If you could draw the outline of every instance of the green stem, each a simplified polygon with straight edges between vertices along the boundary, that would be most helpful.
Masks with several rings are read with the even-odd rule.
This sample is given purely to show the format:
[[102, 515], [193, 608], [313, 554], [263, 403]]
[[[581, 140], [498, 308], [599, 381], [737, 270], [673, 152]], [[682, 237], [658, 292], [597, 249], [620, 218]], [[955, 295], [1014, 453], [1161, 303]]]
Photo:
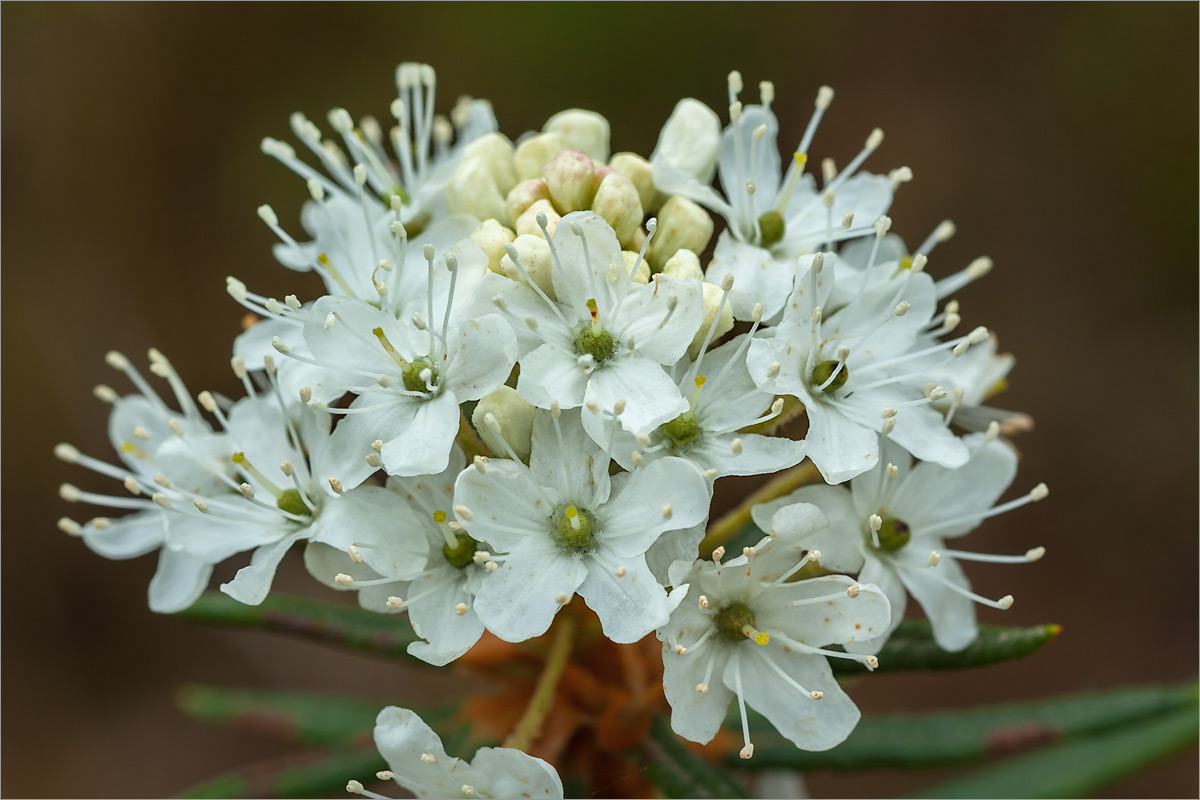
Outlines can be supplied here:
[[504, 743], [504, 747], [527, 750], [539, 734], [546, 716], [550, 710], [558, 683], [565, 669], [572, 648], [575, 622], [570, 616], [562, 615], [549, 650], [544, 668], [525, 711]]
[[732, 539], [752, 522], [751, 509], [756, 505], [780, 498], [803, 486], [816, 482], [820, 476], [812, 461], [806, 461], [800, 465], [791, 469], [766, 483], [749, 495], [737, 506], [711, 525], [699, 549], [701, 553], [706, 553]]

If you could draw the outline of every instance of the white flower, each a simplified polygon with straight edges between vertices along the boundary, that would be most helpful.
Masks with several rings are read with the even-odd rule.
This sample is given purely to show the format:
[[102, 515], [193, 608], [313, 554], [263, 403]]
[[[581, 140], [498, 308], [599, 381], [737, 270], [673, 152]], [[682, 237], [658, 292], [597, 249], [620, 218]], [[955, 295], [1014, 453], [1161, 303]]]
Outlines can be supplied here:
[[[860, 642], [881, 635], [891, 617], [887, 599], [877, 587], [859, 584], [844, 575], [793, 581], [788, 580], [820, 553], [793, 546], [790, 542], [768, 538], [723, 565], [718, 561], [724, 549], [716, 551], [712, 562], [678, 563], [672, 567], [672, 582], [687, 594], [658, 635], [663, 642], [664, 688], [672, 710], [672, 729], [684, 738], [703, 743], [711, 740], [722, 724], [729, 701], [737, 697], [743, 725], [743, 759], [753, 756], [745, 710], [748, 705], [763, 714], [785, 737], [804, 750], [826, 750], [842, 742], [855, 727], [860, 713], [832, 675], [826, 656], [850, 658], [874, 667], [875, 657], [825, 650], [824, 645]], [[806, 511], [805, 529], [816, 532], [828, 523], [814, 506], [798, 506]]]
[[[790, 290], [796, 257], [821, 245], [831, 249], [836, 242], [860, 236], [890, 207], [894, 182], [890, 177], [854, 173], [883, 140], [882, 131], [874, 130], [859, 155], [840, 173], [827, 175], [824, 188], [818, 193], [812, 178], [804, 173], [809, 147], [823, 113], [832, 100], [833, 90], [823, 86], [818, 94], [815, 111], [787, 169], [783, 173], [777, 143], [778, 123], [770, 107], [774, 94], [773, 83], [760, 83], [761, 105], [743, 106], [737, 99], [742, 87], [741, 75], [735, 71], [729, 75], [730, 124], [722, 135], [718, 168], [724, 197], [712, 189], [703, 169], [711, 144], [710, 124], [703, 124], [703, 115], [694, 111], [687, 115], [695, 134], [689, 138], [670, 121], [653, 159], [655, 184], [662, 193], [685, 196], [724, 216], [729, 228], [720, 235], [706, 279], [718, 285], [727, 273], [736, 279], [730, 300], [736, 319], [750, 320], [755, 302], [763, 304], [764, 318], [771, 320], [778, 314]], [[848, 214], [859, 226], [842, 224]]]
[[[374, 537], [371, 530], [353, 531], [354, 543], [343, 552], [321, 545], [310, 545], [305, 554], [309, 571], [332, 588], [359, 590], [360, 606], [381, 613], [407, 612], [414, 631], [423, 639], [409, 645], [408, 654], [439, 667], [445, 665], [472, 648], [485, 629], [472, 605], [482, 579], [497, 567], [485, 545], [472, 539], [454, 517], [454, 480], [462, 470], [466, 459], [456, 447], [445, 471], [438, 475], [409, 478], [390, 477], [387, 487], [403, 501], [392, 513], [391, 526]], [[397, 565], [404, 565], [412, 556], [411, 537], [424, 538], [430, 556], [423, 571], [407, 580], [396, 580], [387, 576], [398, 574]]]
[[529, 467], [516, 460], [478, 460], [456, 479], [455, 498], [458, 519], [475, 539], [488, 542], [504, 555], [495, 557], [500, 566], [481, 586], [474, 607], [488, 630], [507, 641], [521, 641], [545, 633], [559, 609], [578, 591], [600, 618], [605, 635], [619, 643], [635, 642], [665, 622], [673, 604], [647, 567], [644, 553], [663, 533], [700, 524], [708, 515], [709, 491], [703, 476], [687, 461], [668, 457], [631, 472], [608, 478], [609, 458], [583, 430], [578, 413], [553, 410], [536, 416]]
[[[683, 360], [672, 370], [680, 392], [688, 397], [689, 410], [638, 438], [624, 430], [617, 433], [612, 455], [624, 468], [631, 469], [641, 460], [648, 462], [667, 456], [677, 456], [692, 461], [710, 480], [729, 475], [751, 475], [773, 473], [799, 463], [805, 456], [805, 442], [748, 433], [738, 433], [742, 429], [778, 416], [782, 401], [756, 387], [746, 368], [744, 356], [753, 336], [753, 330], [727, 342], [692, 361]], [[603, 442], [604, 432], [599, 429], [594, 415], [585, 415], [584, 422], [593, 438]]]
[[[977, 637], [974, 602], [1005, 610], [1013, 603], [1010, 595], [995, 601], [975, 594], [958, 562], [1023, 563], [1039, 559], [1045, 551], [1040, 546], [1018, 556], [999, 556], [946, 549], [944, 540], [969, 533], [985, 519], [1046, 496], [1044, 483], [1018, 500], [992, 507], [1016, 475], [1017, 460], [1009, 445], [981, 434], [970, 434], [965, 440], [971, 452], [970, 461], [954, 470], [926, 462], [913, 467], [911, 457], [901, 448], [885, 441], [881, 445], [885, 463], [851, 481], [849, 487], [807, 486], [781, 499], [754, 507], [753, 518], [758, 526], [798, 546], [821, 550], [821, 564], [831, 570], [858, 574], [860, 580], [878, 584], [891, 601], [890, 633], [903, 617], [908, 593], [918, 601], [931, 623], [935, 639], [944, 650], [962, 650]], [[807, 512], [808, 504], [816, 504], [829, 519], [829, 527], [818, 531], [799, 528], [797, 512]], [[877, 649], [882, 639], [871, 643]]]
[[[390, 768], [378, 775], [381, 779], [392, 780], [419, 798], [563, 798], [563, 788], [556, 770], [547, 762], [512, 748], [480, 748], [470, 762], [447, 755], [439, 736], [412, 711], [389, 705], [378, 714], [374, 735], [376, 746]], [[346, 785], [349, 792], [386, 800], [382, 795], [365, 790], [360, 782], [353, 780]]]
[[394, 161], [388, 157], [383, 130], [375, 118], [365, 117], [357, 127], [346, 109], [333, 109], [328, 116], [330, 124], [341, 136], [345, 150], [329, 140], [323, 140], [320, 129], [298, 111], [290, 119], [294, 134], [316, 157], [328, 175], [303, 162], [288, 144], [268, 137], [262, 141], [262, 150], [308, 181], [312, 193], [344, 198], [363, 208], [369, 219], [379, 219], [379, 212], [396, 209], [405, 223], [439, 217], [444, 214], [444, 192], [468, 143], [496, 129], [496, 122], [489, 103], [464, 97], [459, 100], [449, 120], [434, 114], [436, 76], [432, 66], [405, 62], [396, 68], [397, 99], [392, 102], [390, 110], [397, 123], [388, 136], [396, 157]]
[[889, 263], [862, 271], [858, 285], [848, 290], [836, 283], [837, 257], [820, 253], [800, 259], [794, 288], [773, 337], [756, 339], [750, 346], [747, 359], [750, 374], [761, 389], [797, 396], [804, 404], [808, 418], [807, 452], [828, 483], [837, 484], [872, 468], [879, 461], [877, 432], [882, 432], [920, 458], [951, 467], [962, 465], [968, 456], [964, 444], [948, 430], [943, 416], [929, 405], [945, 396], [945, 388], [930, 385], [924, 369], [913, 364], [931, 351], [957, 358], [971, 345], [986, 338], [985, 328], [923, 350], [914, 347], [934, 316], [934, 286], [928, 275], [913, 268], [897, 272]]
[[[516, 360], [517, 345], [508, 323], [494, 314], [471, 319], [465, 313], [473, 288], [487, 268], [487, 257], [475, 243], [464, 240], [434, 266], [432, 247], [427, 250], [431, 275], [425, 310], [399, 318], [390, 303], [377, 307], [356, 298], [325, 296], [314, 304], [303, 331], [314, 358], [308, 360], [291, 350], [289, 343], [277, 340], [274, 346], [294, 358], [324, 367], [325, 373], [317, 385], [359, 395], [347, 409], [327, 409], [345, 416], [334, 435], [341, 441], [383, 441], [379, 456], [388, 474], [407, 476], [435, 474], [445, 469], [460, 422], [460, 403], [481, 398], [505, 382]], [[440, 287], [449, 280], [445, 293]]]
[[164, 486], [181, 487], [190, 493], [207, 494], [223, 490], [233, 471], [231, 442], [207, 423], [172, 366], [157, 350], [150, 350], [151, 371], [168, 381], [179, 411], [162, 400], [125, 356], [114, 351], [105, 358], [111, 366], [127, 375], [139, 393], [120, 397], [110, 386], [96, 386], [95, 395], [113, 406], [108, 425], [110, 439], [124, 466], [116, 466], [83, 454], [67, 443], [55, 447], [56, 457], [122, 482], [128, 495], [114, 496], [82, 491], [70, 483], [62, 485], [59, 495], [66, 500], [133, 512], [119, 518], [97, 517], [81, 525], [66, 516], [58, 522], [62, 531], [81, 537], [90, 549], [106, 558], [128, 560], [160, 549], [158, 568], [148, 591], [149, 607], [157, 613], [173, 613], [191, 605], [207, 585], [214, 562], [174, 545], [166, 546], [169, 515], [162, 505], [166, 498]]
[[[627, 403], [622, 423], [632, 430], [646, 430], [686, 412], [688, 405], [663, 367], [674, 365], [685, 353], [704, 317], [700, 281], [657, 280], [646, 286], [635, 283], [610, 225], [592, 212], [578, 212], [564, 216], [551, 240], [554, 266], [551, 273], [557, 300], [552, 300], [539, 289], [492, 274], [481, 283], [476, 303], [492, 303], [510, 318], [519, 343], [521, 371], [516, 390], [533, 405], [549, 409], [554, 402], [565, 410], [591, 404], [610, 410], [619, 400]], [[509, 248], [509, 258], [521, 268], [515, 248]]]

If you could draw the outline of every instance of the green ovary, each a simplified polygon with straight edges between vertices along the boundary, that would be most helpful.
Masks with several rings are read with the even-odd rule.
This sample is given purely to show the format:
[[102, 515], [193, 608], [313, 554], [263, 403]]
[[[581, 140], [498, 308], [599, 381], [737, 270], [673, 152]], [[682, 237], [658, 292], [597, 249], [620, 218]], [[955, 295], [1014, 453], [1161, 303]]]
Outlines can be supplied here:
[[891, 517], [883, 518], [881, 526], [877, 533], [880, 549], [887, 552], [895, 552], [907, 545], [911, 537], [910, 526], [901, 520]]
[[478, 548], [479, 543], [466, 533], [456, 533], [456, 544], [453, 548], [447, 543], [443, 544], [442, 551], [446, 561], [456, 568], [462, 568], [473, 562], [474, 555]]
[[[834, 373], [840, 361], [835, 360], [828, 360], [817, 363], [812, 372], [811, 381], [814, 390], [827, 382]], [[823, 389], [823, 393], [833, 393], [842, 387], [848, 379], [848, 368], [844, 365], [830, 383]]]

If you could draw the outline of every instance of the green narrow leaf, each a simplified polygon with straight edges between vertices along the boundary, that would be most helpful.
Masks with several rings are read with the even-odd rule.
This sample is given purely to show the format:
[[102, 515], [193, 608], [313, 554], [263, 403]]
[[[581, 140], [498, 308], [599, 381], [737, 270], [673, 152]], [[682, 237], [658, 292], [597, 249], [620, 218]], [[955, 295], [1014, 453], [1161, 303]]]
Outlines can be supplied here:
[[1127, 726], [1123, 726], [1063, 743], [1035, 753], [1012, 758], [925, 790], [914, 796], [925, 797], [985, 798], [998, 797], [1025, 798], [1070, 798], [1091, 796], [1105, 786], [1137, 772], [1195, 742], [1200, 718], [1194, 699], [1190, 708], [1180, 709]]
[[[1045, 624], [1022, 628], [991, 626], [980, 626], [979, 635], [975, 642], [962, 651], [948, 652], [939, 647], [933, 639], [930, 624], [924, 620], [905, 620], [890, 637], [878, 655], [880, 672], [923, 670], [946, 670], [979, 667], [1028, 656], [1056, 637], [1062, 631], [1059, 625]], [[836, 674], [866, 673], [866, 667], [857, 661], [837, 658], [829, 660]]]
[[236, 689], [191, 685], [179, 690], [176, 698], [178, 707], [191, 716], [206, 722], [314, 745], [342, 743], [370, 733], [374, 727], [376, 716], [384, 704], [346, 696], [300, 692]]
[[671, 729], [668, 721], [662, 717], [655, 717], [650, 735], [642, 748], [641, 754], [648, 763], [646, 767], [648, 776], [663, 792], [666, 798], [746, 798], [745, 790], [723, 769], [710, 763], [687, 748]]
[[[245, 605], [217, 592], [205, 592], [191, 607], [176, 614], [185, 619], [237, 627], [262, 629], [319, 640], [351, 648], [389, 656], [406, 657], [406, 646], [417, 639], [407, 621], [393, 615], [376, 613], [359, 608], [273, 592], [258, 606]], [[412, 663], [422, 663], [412, 658]]]
[[366, 783], [374, 779], [375, 772], [387, 768], [385, 763], [369, 740], [360, 748], [347, 748], [312, 750], [300, 754], [254, 765], [230, 772], [195, 786], [177, 796], [184, 798], [299, 798], [337, 796], [344, 794], [347, 781], [354, 778]]
[[762, 716], [754, 715], [751, 720], [756, 745], [754, 758], [746, 763], [731, 756], [729, 762], [747, 769], [787, 768], [851, 770], [878, 767], [920, 768], [967, 762], [1030, 748], [1065, 739], [1119, 729], [1190, 709], [1195, 712], [1198, 694], [1195, 682], [1181, 685], [1134, 687], [961, 711], [908, 715], [894, 715], [863, 719], [847, 740], [833, 750], [817, 753], [801, 751], [777, 733]]

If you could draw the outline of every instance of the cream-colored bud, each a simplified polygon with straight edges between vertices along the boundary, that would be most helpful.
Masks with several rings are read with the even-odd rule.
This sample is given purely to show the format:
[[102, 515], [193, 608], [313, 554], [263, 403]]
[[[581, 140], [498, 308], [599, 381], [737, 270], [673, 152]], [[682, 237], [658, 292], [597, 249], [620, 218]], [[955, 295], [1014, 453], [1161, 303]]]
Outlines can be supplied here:
[[680, 249], [664, 264], [661, 272], [666, 277], [674, 279], [703, 279], [703, 273], [698, 256], [690, 250]]
[[472, 415], [472, 422], [483, 440], [495, 453], [502, 454], [506, 451], [499, 437], [484, 421], [486, 415], [491, 414], [499, 424], [500, 433], [521, 460], [528, 461], [531, 450], [532, 427], [536, 409], [517, 394], [515, 390], [507, 386], [502, 386], [480, 399]]
[[635, 264], [637, 264], [637, 270], [633, 274], [633, 282], [644, 285], [649, 283], [650, 277], [650, 268], [648, 263], [644, 258], [638, 263], [639, 253], [634, 251], [624, 250], [622, 254], [624, 258], [627, 274], [633, 270]]
[[[689, 357], [694, 360], [699, 354], [700, 349], [721, 303], [722, 291], [720, 287], [709, 283], [702, 283], [703, 295], [704, 320], [689, 346]], [[710, 342], [716, 342], [723, 335], [732, 329], [734, 323], [732, 308], [730, 304], [726, 302]]]
[[657, 217], [657, 232], [650, 245], [648, 256], [654, 269], [659, 270], [679, 249], [686, 249], [698, 253], [705, 251], [714, 229], [713, 220], [707, 212], [697, 204], [681, 196], [674, 195], [663, 205]]
[[467, 158], [476, 157], [482, 159], [493, 176], [502, 195], [506, 195], [517, 183], [518, 179], [514, 163], [514, 148], [512, 142], [502, 134], [494, 132], [484, 135], [470, 142], [466, 147], [464, 153]]
[[478, 244], [488, 256], [490, 270], [497, 273], [501, 272], [500, 263], [505, 254], [504, 245], [513, 242], [516, 234], [511, 230], [505, 227], [497, 219], [486, 219], [471, 235], [471, 240]]
[[549, 200], [550, 196], [544, 180], [539, 177], [521, 182], [510, 191], [506, 199], [505, 206], [508, 219], [516, 221], [536, 200]]
[[655, 198], [656, 191], [653, 179], [653, 169], [649, 162], [637, 154], [626, 152], [614, 154], [608, 165], [629, 179], [637, 190], [644, 212], [649, 211]]
[[505, 209], [505, 192], [501, 191], [494, 176], [482, 157], [467, 157], [458, 167], [446, 188], [446, 204], [448, 212], [452, 214], [468, 214], [479, 219], [495, 218], [505, 223], [509, 222]]
[[548, 233], [553, 236], [561, 217], [549, 200], [537, 200], [517, 219], [515, 229], [518, 236], [526, 234], [539, 236], [543, 235], [540, 227], [537, 223], [537, 215], [543, 212], [546, 216]]
[[594, 161], [602, 163], [607, 162], [610, 154], [610, 127], [608, 121], [601, 115], [596, 112], [578, 109], [568, 109], [552, 116], [543, 127], [543, 132], [553, 132], [562, 135], [568, 148], [584, 152]]
[[[543, 292], [551, 299], [557, 299], [552, 280], [551, 271], [553, 262], [550, 247], [540, 231], [535, 234], [526, 234], [518, 235], [513, 242], [520, 265]], [[500, 272], [517, 282], [525, 284], [526, 281], [507, 254], [500, 261]]]
[[715, 112], [698, 100], [687, 98], [678, 102], [662, 130], [652, 158], [656, 163], [661, 159], [669, 164], [676, 170], [706, 183], [711, 181], [715, 173], [721, 135], [720, 121]]
[[569, 148], [564, 137], [558, 133], [541, 133], [530, 137], [517, 144], [514, 157], [514, 163], [517, 174], [519, 180], [523, 181], [541, 176], [543, 166], [551, 160], [560, 152]]
[[556, 155], [552, 160], [544, 165], [542, 173], [552, 201], [556, 209], [562, 214], [587, 209], [590, 205], [595, 192], [595, 166], [587, 154], [577, 150], [564, 150]]
[[628, 178], [614, 170], [610, 170], [600, 182], [591, 205], [592, 210], [611, 225], [622, 247], [629, 248], [632, 244], [633, 236], [643, 220], [643, 211], [637, 190]]

